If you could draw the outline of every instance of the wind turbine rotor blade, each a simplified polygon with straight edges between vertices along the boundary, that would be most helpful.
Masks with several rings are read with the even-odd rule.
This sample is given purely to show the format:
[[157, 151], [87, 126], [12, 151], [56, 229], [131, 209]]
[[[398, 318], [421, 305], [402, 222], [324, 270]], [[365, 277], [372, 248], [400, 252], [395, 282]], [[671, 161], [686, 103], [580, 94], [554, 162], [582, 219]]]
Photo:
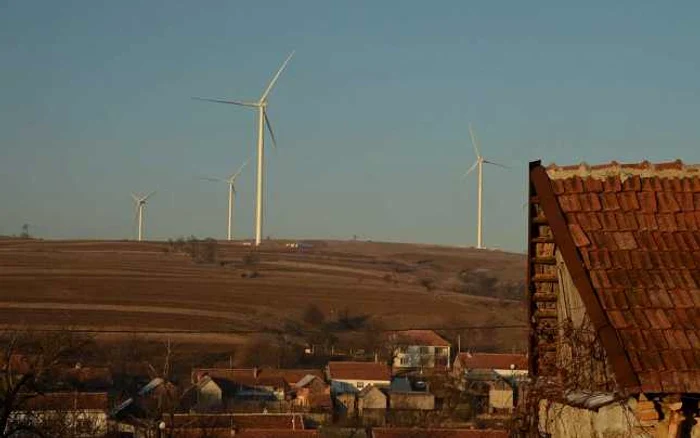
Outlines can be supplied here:
[[140, 199], [136, 194], [132, 193], [131, 194], [132, 199], [136, 202], [139, 202], [139, 198]]
[[482, 161], [485, 163], [486, 163], [500, 167], [504, 168], [505, 169], [510, 169], [510, 167], [502, 164], [487, 160]]
[[226, 182], [226, 180], [220, 178], [208, 177], [199, 177], [198, 179], [200, 180], [214, 182]]
[[275, 84], [281, 74], [286, 67], [288, 63], [294, 55], [295, 51], [292, 51], [286, 59], [269, 84], [259, 101], [261, 103], [265, 102], [268, 96]]
[[259, 106], [256, 103], [240, 101], [230, 100], [215, 99], [195, 97], [192, 97], [193, 100], [198, 100], [202, 101], [234, 105], [246, 107], [255, 107]]
[[270, 134], [272, 142], [274, 148], [277, 149], [276, 139], [275, 138], [274, 133], [272, 129], [271, 124], [266, 111], [264, 111], [264, 117], [266, 126]]
[[474, 133], [473, 130], [471, 123], [469, 123], [468, 127], [472, 144], [474, 148], [476, 156], [481, 158], [481, 155], [478, 146], [478, 142]]
[[250, 158], [248, 158], [239, 168], [229, 179], [232, 181], [236, 181], [235, 180], [250, 161]]
[[477, 166], [479, 162], [478, 161], [475, 161], [473, 165], [462, 175], [461, 179], [463, 179], [467, 177]]
[[143, 203], [144, 202], [149, 198], [157, 192], [155, 191], [153, 191], [151, 192], [144, 197], [142, 199]]

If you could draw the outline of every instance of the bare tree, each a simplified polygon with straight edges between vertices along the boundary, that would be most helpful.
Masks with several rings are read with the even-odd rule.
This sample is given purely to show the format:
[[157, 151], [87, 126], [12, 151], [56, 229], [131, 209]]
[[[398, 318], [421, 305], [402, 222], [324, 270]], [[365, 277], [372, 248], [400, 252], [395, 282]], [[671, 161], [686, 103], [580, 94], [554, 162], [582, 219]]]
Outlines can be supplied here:
[[23, 410], [30, 400], [42, 394], [50, 385], [50, 376], [60, 362], [72, 358], [92, 340], [88, 337], [76, 335], [68, 331], [61, 331], [41, 334], [21, 331], [8, 331], [0, 334], [0, 351], [2, 351], [2, 368], [0, 372], [0, 437], [9, 437], [21, 433], [37, 436], [49, 436], [27, 417], [13, 417], [13, 413]]

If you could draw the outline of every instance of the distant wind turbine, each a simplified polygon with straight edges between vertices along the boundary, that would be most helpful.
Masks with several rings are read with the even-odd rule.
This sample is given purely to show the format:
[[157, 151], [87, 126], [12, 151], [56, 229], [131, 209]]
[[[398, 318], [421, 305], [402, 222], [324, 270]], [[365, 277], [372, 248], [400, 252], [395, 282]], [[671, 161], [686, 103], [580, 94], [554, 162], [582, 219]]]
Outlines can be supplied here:
[[239, 167], [240, 168], [227, 179], [206, 177], [200, 179], [215, 182], [224, 182], [228, 184], [229, 188], [228, 206], [227, 227], [227, 240], [233, 240], [232, 231], [232, 227], [235, 204], [236, 191], [235, 186], [235, 181], [247, 164], [248, 164], [249, 160], [247, 160]]
[[201, 98], [194, 98], [194, 99], [218, 103], [229, 104], [258, 109], [258, 121], [257, 132], [258, 136], [257, 145], [257, 167], [255, 225], [255, 243], [257, 247], [261, 244], [263, 231], [263, 206], [264, 162], [264, 132], [266, 127], [269, 132], [273, 146], [276, 147], [276, 140], [267, 114], [268, 96], [283, 71], [294, 54], [293, 50], [283, 63], [268, 85], [264, 92], [258, 101], [254, 102]]
[[470, 123], [469, 125], [469, 131], [472, 144], [477, 158], [473, 165], [466, 171], [462, 178], [464, 178], [477, 168], [478, 170], [478, 213], [477, 234], [477, 249], [483, 249], [483, 229], [482, 225], [483, 221], [483, 164], [490, 164], [504, 168], [508, 168], [507, 166], [491, 161], [484, 159], [480, 152], [478, 145], [478, 141]]
[[138, 222], [138, 241], [142, 241], [143, 235], [143, 230], [144, 210], [147, 200], [156, 192], [151, 192], [144, 196], [139, 196], [135, 194], [131, 194], [136, 206], [136, 210], [135, 215]]

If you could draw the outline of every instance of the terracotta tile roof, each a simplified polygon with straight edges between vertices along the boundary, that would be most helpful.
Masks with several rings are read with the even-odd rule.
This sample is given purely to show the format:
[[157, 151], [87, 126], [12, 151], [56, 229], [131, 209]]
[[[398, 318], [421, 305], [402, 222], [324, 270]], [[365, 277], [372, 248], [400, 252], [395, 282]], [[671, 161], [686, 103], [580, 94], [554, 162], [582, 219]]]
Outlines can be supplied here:
[[308, 375], [312, 375], [323, 380], [324, 376], [322, 369], [269, 369], [267, 368], [262, 370], [262, 375], [280, 377], [284, 379], [290, 386], [294, 386], [306, 376]]
[[390, 335], [400, 342], [404, 343], [408, 345], [427, 346], [449, 347], [451, 344], [434, 331], [430, 330], [407, 330], [403, 331], [391, 332]]
[[330, 379], [343, 380], [356, 380], [379, 381], [391, 381], [391, 372], [389, 366], [382, 363], [366, 362], [338, 361], [328, 363], [329, 375]]
[[486, 353], [474, 353], [465, 352], [457, 354], [457, 359], [463, 368], [468, 369], [487, 369], [489, 370], [500, 369], [510, 370], [513, 364], [516, 370], [527, 370], [528, 367], [527, 356], [523, 354], [508, 354]]
[[203, 428], [214, 428], [259, 429], [304, 429], [303, 415], [299, 414], [175, 414], [174, 416], [164, 415], [163, 420], [168, 428], [182, 429]]
[[229, 383], [252, 387], [259, 386], [282, 388], [288, 387], [288, 383], [281, 373], [269, 372], [263, 369], [257, 370], [252, 368], [248, 369], [209, 368], [208, 368], [202, 368], [192, 370], [192, 380], [194, 384], [207, 375], [216, 381], [224, 380]]
[[625, 354], [644, 392], [700, 392], [700, 165], [685, 165], [682, 161], [654, 164], [646, 162], [631, 164], [612, 163], [598, 166], [549, 166], [546, 170], [554, 194], [571, 236], [584, 264], [595, 294], [608, 320], [616, 332]]
[[105, 411], [109, 408], [108, 403], [108, 393], [65, 392], [55, 393], [47, 393], [34, 396], [23, 402], [18, 410], [30, 410], [34, 411], [47, 410], [100, 410]]
[[371, 437], [374, 438], [509, 438], [509, 431], [505, 430], [487, 429], [437, 429], [401, 428], [373, 428]]

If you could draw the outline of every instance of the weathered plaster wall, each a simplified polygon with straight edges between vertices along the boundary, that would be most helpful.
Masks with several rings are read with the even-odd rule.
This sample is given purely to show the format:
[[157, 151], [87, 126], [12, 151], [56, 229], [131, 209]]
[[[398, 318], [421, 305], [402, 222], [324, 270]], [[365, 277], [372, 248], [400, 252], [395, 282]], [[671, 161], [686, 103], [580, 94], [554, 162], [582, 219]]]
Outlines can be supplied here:
[[544, 400], [540, 402], [539, 416], [540, 431], [551, 434], [552, 438], [634, 438], [647, 438], [655, 436], [654, 431], [647, 428], [641, 428], [634, 414], [636, 399], [630, 399], [627, 405], [614, 404], [603, 407], [596, 412], [590, 410], [575, 408]]

